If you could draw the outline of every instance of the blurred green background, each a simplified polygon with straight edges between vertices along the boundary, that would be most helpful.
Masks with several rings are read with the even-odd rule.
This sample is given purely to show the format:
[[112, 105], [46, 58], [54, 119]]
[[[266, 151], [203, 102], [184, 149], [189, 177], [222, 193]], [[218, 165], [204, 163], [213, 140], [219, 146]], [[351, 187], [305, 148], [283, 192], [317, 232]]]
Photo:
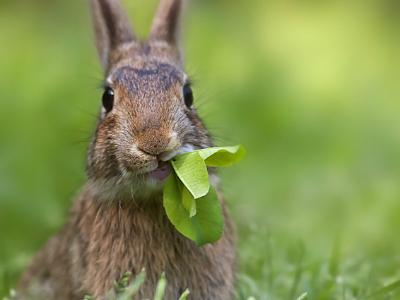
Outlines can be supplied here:
[[[241, 266], [239, 278], [243, 290], [262, 299], [289, 299], [307, 291], [312, 299], [336, 299], [335, 292], [321, 288], [327, 295], [319, 297], [317, 286], [324, 285], [319, 276], [326, 273], [337, 283], [342, 271], [349, 275], [340, 277], [344, 287], [368, 288], [373, 280], [376, 288], [400, 278], [400, 2], [395, 0], [344, 1], [246, 0], [191, 0], [184, 20], [183, 33], [188, 73], [194, 78], [194, 88], [198, 110], [218, 145], [244, 144], [248, 157], [240, 164], [221, 171], [223, 190], [238, 229]], [[85, 154], [100, 104], [102, 72], [97, 59], [86, 0], [0, 0], [0, 298], [14, 284], [32, 256], [64, 224], [71, 202], [85, 180], [84, 170]], [[138, 36], [146, 38], [158, 0], [123, 0], [124, 4], [132, 19]], [[299, 259], [303, 270], [325, 269], [324, 262], [329, 261], [330, 271], [311, 271], [297, 280]], [[335, 265], [341, 270], [331, 271]]]

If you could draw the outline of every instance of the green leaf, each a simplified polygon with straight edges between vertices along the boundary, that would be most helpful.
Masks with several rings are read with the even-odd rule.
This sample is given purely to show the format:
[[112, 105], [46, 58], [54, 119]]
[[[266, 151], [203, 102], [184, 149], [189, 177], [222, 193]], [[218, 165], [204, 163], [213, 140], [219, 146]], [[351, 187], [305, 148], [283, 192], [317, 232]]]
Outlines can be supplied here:
[[198, 150], [194, 152], [198, 152], [202, 158], [203, 158], [207, 166], [216, 167], [224, 167], [238, 162], [244, 158], [245, 152], [244, 147], [240, 145], [235, 146], [225, 147], [216, 147]]
[[203, 159], [198, 152], [190, 152], [178, 156], [172, 159], [171, 163], [177, 175], [191, 193], [195, 199], [199, 198], [207, 194], [209, 190], [209, 179], [207, 170], [206, 165]]
[[185, 208], [182, 202], [182, 196], [183, 184], [175, 174], [171, 174], [167, 180], [165, 186], [163, 196], [163, 203], [168, 217], [171, 222], [180, 233], [185, 236], [196, 242], [196, 244], [202, 244], [206, 243], [204, 232], [202, 231], [198, 222], [195, 222], [194, 218], [190, 219], [188, 212]]
[[196, 200], [197, 214], [190, 219], [188, 212], [182, 202], [182, 198], [183, 184], [177, 176], [171, 175], [166, 182], [163, 197], [163, 201], [167, 216], [178, 231], [183, 235], [194, 241], [199, 247], [207, 243], [213, 243], [220, 239], [222, 235], [224, 224], [223, 222], [222, 211], [217, 195], [213, 187], [210, 186], [209, 191], [206, 195]]
[[210, 184], [206, 165], [214, 167], [219, 166], [224, 167], [240, 161], [243, 157], [245, 153], [244, 148], [239, 145], [230, 147], [217, 147], [198, 150], [177, 156], [170, 161], [175, 173], [168, 178], [165, 184], [163, 199], [164, 206], [166, 210], [167, 215], [171, 222], [180, 233], [192, 240], [199, 246], [219, 240], [222, 235], [224, 224], [221, 208], [218, 197], [214, 189]]
[[221, 238], [223, 231], [224, 227], [224, 223], [221, 206], [219, 201], [218, 196], [214, 188], [210, 185], [209, 193], [203, 197], [196, 199], [196, 205], [197, 211], [196, 215], [191, 219], [197, 219], [201, 226], [204, 231], [206, 238], [206, 243], [212, 243], [217, 241]]
[[196, 207], [196, 201], [193, 196], [185, 186], [183, 184], [182, 198], [182, 202], [184, 206], [189, 212], [189, 217], [191, 218], [195, 215], [196, 215], [197, 210]]

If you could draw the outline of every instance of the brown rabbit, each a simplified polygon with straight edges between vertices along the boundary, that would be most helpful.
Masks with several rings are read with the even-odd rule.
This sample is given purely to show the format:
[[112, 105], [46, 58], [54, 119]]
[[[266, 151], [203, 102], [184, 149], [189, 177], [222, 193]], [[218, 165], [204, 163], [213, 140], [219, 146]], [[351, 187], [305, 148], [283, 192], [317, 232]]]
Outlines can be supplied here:
[[[136, 39], [124, 10], [117, 0], [90, 0], [97, 42], [97, 47], [106, 75], [104, 83], [103, 105], [95, 133], [88, 153], [87, 166], [88, 181], [74, 204], [65, 227], [58, 235], [52, 237], [23, 275], [18, 288], [19, 298], [26, 299], [29, 293], [34, 292], [36, 298], [64, 300], [82, 300], [87, 293], [97, 300], [105, 299], [113, 281], [119, 281], [124, 273], [130, 269], [133, 279], [142, 268], [146, 269], [146, 280], [135, 299], [153, 299], [156, 285], [161, 275], [165, 271], [167, 283], [164, 300], [177, 300], [187, 287], [191, 293], [188, 299], [197, 300], [231, 300], [234, 292], [236, 258], [234, 244], [234, 229], [223, 201], [220, 197], [225, 223], [223, 236], [218, 242], [200, 247], [179, 233], [167, 218], [162, 201], [163, 185], [172, 170], [168, 160], [179, 154], [212, 146], [212, 142], [193, 105], [193, 97], [188, 78], [183, 69], [179, 41], [179, 19], [184, 0], [162, 0], [153, 22], [149, 40], [143, 44]], [[217, 188], [217, 179], [214, 169], [209, 169], [211, 183]]]

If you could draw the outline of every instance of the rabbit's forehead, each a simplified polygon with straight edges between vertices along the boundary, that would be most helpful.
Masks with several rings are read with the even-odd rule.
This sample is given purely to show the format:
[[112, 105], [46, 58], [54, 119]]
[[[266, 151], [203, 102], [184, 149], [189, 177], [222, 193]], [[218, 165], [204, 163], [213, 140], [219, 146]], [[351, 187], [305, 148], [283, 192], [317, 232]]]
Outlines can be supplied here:
[[140, 98], [148, 96], [152, 96], [152, 94], [158, 94], [167, 92], [176, 87], [181, 86], [185, 83], [186, 75], [174, 66], [164, 63], [157, 63], [141, 67], [125, 66], [118, 69], [106, 80], [117, 88], [124, 90], [124, 92], [132, 93]]

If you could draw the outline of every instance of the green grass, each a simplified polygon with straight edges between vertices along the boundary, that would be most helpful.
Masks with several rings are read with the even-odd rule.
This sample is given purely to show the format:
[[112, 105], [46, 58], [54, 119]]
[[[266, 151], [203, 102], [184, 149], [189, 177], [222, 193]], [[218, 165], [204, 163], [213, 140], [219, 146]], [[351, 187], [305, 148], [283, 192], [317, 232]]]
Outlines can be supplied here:
[[307, 293], [307, 299], [400, 299], [400, 282], [399, 261], [396, 255], [379, 257], [368, 256], [360, 251], [359, 255], [349, 254], [341, 250], [338, 240], [333, 241], [331, 251], [320, 257], [314, 256], [306, 244], [299, 240], [289, 242], [270, 233], [257, 230], [249, 234], [247, 243], [241, 245], [240, 251], [242, 264], [238, 287], [239, 299], [245, 299], [249, 295], [254, 295], [256, 299], [295, 299], [303, 293]]
[[[326, 256], [318, 258], [310, 256], [306, 246], [302, 241], [288, 242], [266, 231], [250, 229], [240, 247], [241, 267], [238, 276], [236, 299], [244, 300], [251, 299], [261, 300], [274, 299], [357, 299], [400, 299], [400, 259], [388, 256], [371, 258], [362, 253], [349, 256], [340, 251], [340, 244], [337, 239], [331, 251]], [[127, 300], [136, 293], [145, 279], [145, 270], [133, 281], [128, 284], [129, 271], [119, 283], [114, 282], [114, 287], [107, 296], [109, 300], [119, 299]], [[154, 300], [161, 300], [165, 284], [165, 277], [161, 277]], [[2, 270], [3, 277], [10, 270], [20, 269], [20, 266], [9, 264], [8, 269]], [[3, 280], [3, 293], [10, 288]], [[88, 296], [86, 300], [92, 300]], [[178, 300], [187, 299], [183, 297]]]
[[[223, 191], [238, 229], [240, 265], [237, 290], [239, 299], [296, 299], [307, 292], [307, 299], [399, 299], [400, 259], [400, 240], [398, 236], [400, 225], [400, 88], [400, 12], [397, 1], [383, 0], [358, 1], [236, 0], [201, 0], [190, 3], [184, 33], [188, 72], [194, 79], [195, 104], [218, 145], [243, 144], [247, 151], [246, 160], [221, 172]], [[83, 1], [18, 0], [0, 2], [0, 205], [0, 298], [8, 293], [33, 255], [64, 223], [73, 198], [85, 180], [84, 171], [85, 152], [93, 129], [100, 101], [102, 72], [97, 61], [87, 8]], [[145, 38], [157, 0], [125, 0], [124, 3], [131, 15], [138, 35]]]

